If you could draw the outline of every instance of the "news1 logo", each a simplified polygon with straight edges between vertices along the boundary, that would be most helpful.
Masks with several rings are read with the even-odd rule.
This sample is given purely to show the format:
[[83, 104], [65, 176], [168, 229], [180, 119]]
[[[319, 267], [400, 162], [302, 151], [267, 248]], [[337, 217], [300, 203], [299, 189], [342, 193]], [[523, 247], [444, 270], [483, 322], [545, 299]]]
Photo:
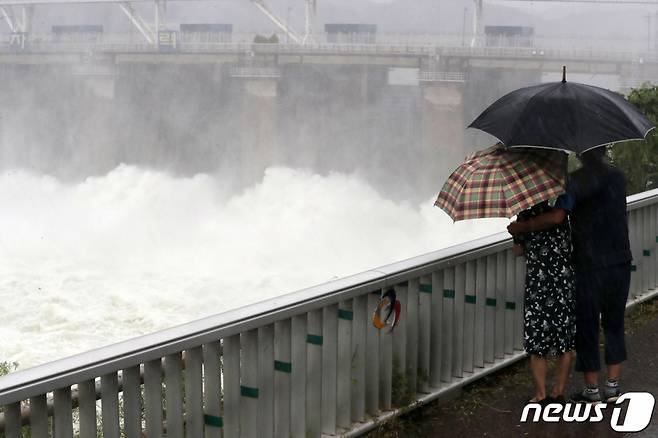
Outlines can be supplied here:
[[[561, 404], [553, 403], [543, 407], [537, 403], [530, 403], [524, 407], [521, 417], [520, 422], [556, 422], [563, 421], [569, 423], [574, 422], [578, 423], [587, 422], [597, 423], [604, 420], [604, 412], [612, 405], [612, 413], [610, 425], [613, 430], [619, 432], [638, 432], [643, 430], [650, 424], [655, 403], [655, 399], [653, 395], [647, 392], [630, 392], [622, 395], [618, 398], [614, 405], [602, 403], [596, 404], [572, 403]], [[620, 423], [620, 418], [622, 411], [622, 405], [625, 401], [629, 402], [624, 419]], [[532, 411], [532, 418], [529, 418]]]

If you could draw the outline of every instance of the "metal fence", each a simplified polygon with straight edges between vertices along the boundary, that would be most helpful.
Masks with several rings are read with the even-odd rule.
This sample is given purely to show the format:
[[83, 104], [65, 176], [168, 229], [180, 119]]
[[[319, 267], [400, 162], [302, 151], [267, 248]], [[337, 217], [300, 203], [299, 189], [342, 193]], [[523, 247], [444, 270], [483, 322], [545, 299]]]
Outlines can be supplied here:
[[[97, 437], [97, 428], [104, 437], [248, 437], [318, 437], [324, 435], [357, 435], [405, 409], [419, 405], [523, 357], [522, 342], [524, 259], [512, 256], [510, 239], [502, 233], [397, 263], [152, 334], [0, 377], [0, 404], [5, 412], [1, 421], [6, 438], [21, 437], [21, 427], [30, 429], [32, 437]], [[658, 244], [658, 189], [629, 197], [629, 221], [634, 258], [630, 302], [646, 299], [657, 292], [656, 252]], [[402, 304], [401, 322], [392, 332], [377, 330], [369, 321], [383, 288], [394, 287]]]

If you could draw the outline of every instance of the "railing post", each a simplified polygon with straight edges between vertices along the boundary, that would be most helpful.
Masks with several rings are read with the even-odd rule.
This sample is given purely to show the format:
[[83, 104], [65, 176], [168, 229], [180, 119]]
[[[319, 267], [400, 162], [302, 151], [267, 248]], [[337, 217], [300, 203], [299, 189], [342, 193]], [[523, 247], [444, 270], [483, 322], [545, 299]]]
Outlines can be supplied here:
[[497, 256], [494, 254], [487, 256], [486, 269], [486, 288], [485, 317], [484, 350], [484, 361], [490, 363], [494, 363], [495, 322], [497, 301], [496, 298], [496, 282], [497, 266], [496, 268]]
[[[141, 405], [140, 401], [141, 397], [140, 366], [139, 365], [122, 370], [122, 387], [124, 423], [124, 434], [126, 438], [140, 438], [142, 430]], [[95, 415], [95, 399], [92, 407]], [[97, 437], [94, 433], [93, 438]]]
[[203, 354], [201, 346], [186, 351], [184, 382], [185, 392], [185, 436], [188, 438], [202, 438], [204, 430], [202, 375], [202, 368]]
[[643, 284], [646, 270], [645, 263], [645, 258], [643, 255], [644, 244], [643, 237], [643, 221], [642, 208], [634, 210], [635, 220], [634, 228], [633, 232], [635, 236], [636, 242], [637, 268], [637, 295], [639, 296], [644, 293], [644, 288]]
[[[49, 427], [48, 422], [48, 415], [46, 394], [30, 398], [30, 420], [31, 434], [32, 438], [48, 438], [49, 434], [48, 431]], [[82, 434], [80, 438], [85, 438]], [[91, 438], [96, 438], [95, 436]]]
[[474, 334], [475, 338], [474, 357], [474, 367], [484, 368], [485, 346], [485, 324], [486, 318], [487, 274], [487, 258], [481, 257], [476, 260], [475, 300], [475, 330]]
[[415, 398], [417, 393], [418, 387], [417, 371], [418, 367], [418, 332], [419, 324], [418, 311], [419, 299], [418, 295], [419, 287], [419, 278], [414, 278], [408, 281], [407, 294], [406, 318], [403, 322], [406, 324], [407, 338], [407, 360], [406, 367], [407, 387], [410, 394]]
[[463, 345], [463, 369], [465, 372], [472, 373], [474, 369], [475, 323], [476, 300], [477, 300], [475, 288], [476, 288], [476, 260], [471, 260], [466, 262], [465, 269], [464, 304]]
[[461, 263], [455, 266], [455, 277], [454, 313], [454, 332], [453, 349], [454, 351], [452, 367], [454, 377], [462, 378], [464, 366], [463, 362], [464, 340], [464, 317], [466, 270], [465, 264]]
[[643, 287], [644, 265], [642, 233], [643, 226], [642, 221], [641, 209], [632, 210], [633, 221], [633, 225], [630, 231], [633, 235], [633, 239], [631, 241], [633, 245], [633, 252], [635, 261], [636, 271], [634, 272], [635, 278], [635, 296], [640, 296], [643, 292]]
[[270, 324], [258, 329], [258, 387], [259, 391], [258, 404], [258, 434], [259, 438], [266, 438], [274, 436], [274, 353], [274, 325]]
[[352, 425], [351, 416], [351, 388], [352, 382], [351, 377], [352, 361], [352, 327], [354, 315], [352, 309], [352, 301], [348, 300], [340, 303], [338, 311], [338, 334], [337, 357], [337, 425], [344, 428], [348, 428]]
[[526, 267], [525, 258], [520, 256], [515, 258], [515, 297], [516, 301], [515, 322], [514, 348], [518, 350], [524, 350], [524, 329], [523, 325], [524, 315], [525, 279]]
[[181, 353], [175, 353], [166, 356], [164, 361], [165, 371], [165, 395], [166, 417], [166, 433], [167, 437], [183, 437], [183, 407], [182, 398], [183, 394], [182, 377], [182, 364]]
[[638, 295], [639, 295], [641, 287], [641, 281], [639, 281], [638, 275], [640, 268], [639, 266], [641, 262], [641, 254], [638, 254], [637, 232], [636, 210], [628, 211], [628, 216], [629, 238], [633, 260], [631, 266], [631, 277], [629, 299]]
[[505, 300], [506, 296], [505, 292], [506, 282], [506, 257], [505, 252], [498, 252], [496, 255], [496, 293], [495, 330], [495, 358], [504, 358], [505, 329]]
[[241, 412], [240, 365], [240, 335], [238, 334], [223, 339], [223, 344], [222, 348], [223, 356], [223, 367], [224, 401], [224, 416], [223, 420], [225, 437], [240, 437], [240, 430], [241, 416], [246, 414]]
[[644, 285], [644, 278], [646, 274], [646, 268], [647, 261], [645, 256], [644, 258], [644, 243], [643, 238], [644, 220], [643, 209], [641, 208], [635, 210], [635, 233], [637, 248], [637, 252], [639, 261], [638, 266], [638, 276], [637, 294], [641, 295], [645, 292]]
[[78, 384], [79, 418], [80, 434], [80, 438], [97, 438], [97, 431], [96, 392], [96, 387], [94, 378]]
[[[421, 277], [418, 290], [418, 299], [419, 303], [418, 308], [418, 362], [417, 367], [419, 375], [418, 388], [418, 392], [425, 393], [430, 393], [430, 363], [431, 341], [431, 300], [433, 292], [431, 278], [427, 277]], [[384, 336], [381, 333], [380, 338]]]
[[651, 273], [649, 277], [649, 289], [655, 289], [658, 284], [658, 276], [657, 278], [658, 270], [658, 256], [656, 253], [658, 250], [658, 206], [654, 205], [649, 206], [649, 243], [651, 250], [651, 257], [649, 262], [651, 265]]
[[646, 270], [646, 257], [644, 257], [644, 241], [642, 240], [642, 236], [644, 228], [644, 219], [641, 208], [635, 210], [635, 241], [637, 245], [637, 256], [638, 260], [637, 273], [637, 295], [642, 295], [644, 292], [644, 278]]
[[203, 345], [204, 391], [204, 408], [205, 438], [221, 438], [222, 434], [223, 421], [221, 407], [221, 396], [222, 390], [221, 379], [220, 356], [221, 346], [219, 341], [215, 341]]
[[[379, 359], [379, 331], [370, 321], [366, 321], [366, 357], [368, 361], [367, 371], [365, 375], [366, 383], [365, 389], [366, 391], [366, 410], [368, 414], [376, 415], [379, 407], [379, 367], [380, 363]], [[367, 309], [370, 313], [375, 307], [379, 299], [379, 292], [375, 292], [367, 294]], [[373, 360], [370, 358], [377, 358], [377, 360]]]
[[393, 364], [393, 335], [389, 331], [380, 332], [379, 341], [380, 341], [379, 350], [380, 355], [379, 358], [380, 362], [379, 379], [380, 410], [389, 410], [392, 408]]
[[308, 437], [320, 437], [322, 432], [322, 346], [323, 342], [322, 331], [322, 310], [315, 310], [308, 313], [307, 356], [307, 372], [306, 376], [307, 380], [306, 395], [306, 431]]
[[73, 438], [72, 415], [72, 410], [71, 387], [66, 387], [64, 388], [56, 389], [54, 392], [54, 417], [53, 421], [54, 425], [54, 436], [57, 438]]
[[408, 318], [407, 309], [408, 304], [407, 295], [407, 285], [397, 285], [394, 287], [397, 298], [400, 302], [401, 314], [400, 320], [393, 332], [393, 403], [397, 405], [401, 403], [400, 398], [405, 396], [408, 392], [408, 383], [406, 380], [407, 358], [407, 322], [405, 316], [406, 314]]
[[643, 287], [642, 294], [653, 288], [652, 279], [654, 275], [653, 271], [656, 267], [652, 262], [653, 246], [655, 239], [651, 239], [651, 206], [646, 206], [641, 208], [642, 221], [643, 225], [642, 230], [642, 237], [643, 269], [642, 280]]
[[286, 319], [275, 323], [274, 344], [274, 365], [275, 369], [274, 380], [274, 415], [275, 437], [280, 438], [288, 438], [291, 434], [291, 427], [290, 423], [291, 415], [291, 374], [292, 370], [291, 355], [291, 319]]
[[338, 332], [338, 304], [326, 306], [323, 310], [322, 322], [323, 324], [322, 332], [323, 336], [322, 353], [322, 406], [321, 410], [322, 414], [322, 433], [335, 435], [336, 431], [337, 407], [337, 354]]
[[513, 354], [514, 348], [515, 314], [516, 316], [516, 282], [515, 269], [516, 265], [515, 260], [515, 256], [511, 250], [505, 252], [506, 256], [505, 295], [505, 326], [504, 349], [504, 354]]
[[5, 431], [4, 436], [6, 438], [22, 438], [21, 423], [21, 402], [17, 402], [4, 406]]
[[449, 267], [444, 270], [444, 283], [442, 297], [443, 301], [442, 332], [441, 342], [442, 348], [441, 380], [448, 383], [452, 381], [454, 348], [454, 332], [453, 328], [454, 314], [455, 284], [455, 267]]
[[443, 300], [444, 278], [443, 271], [439, 271], [432, 274], [431, 319], [430, 352], [430, 387], [437, 388], [441, 386], [442, 368], [442, 352], [443, 326], [442, 322], [443, 318]]
[[162, 406], [162, 362], [160, 358], [144, 363], [145, 422], [147, 438], [162, 438], [162, 421], [163, 417]]
[[102, 429], [104, 438], [119, 438], [119, 420], [118, 397], [118, 378], [116, 372], [101, 376], [102, 411]]
[[365, 373], [366, 325], [368, 322], [366, 306], [367, 306], [367, 296], [359, 296], [354, 298], [353, 303], [352, 345], [352, 358], [351, 362], [352, 366], [351, 403], [352, 417], [352, 421], [355, 422], [363, 421], [365, 417]]
[[291, 383], [291, 434], [293, 438], [306, 438], [306, 401], [307, 383], [306, 379], [307, 365], [307, 315], [298, 315], [293, 317], [291, 327], [292, 344], [291, 348], [292, 358]]
[[258, 438], [258, 400], [259, 396], [258, 379], [258, 329], [252, 329], [241, 334], [240, 346], [241, 348], [240, 371], [240, 437], [251, 438]]

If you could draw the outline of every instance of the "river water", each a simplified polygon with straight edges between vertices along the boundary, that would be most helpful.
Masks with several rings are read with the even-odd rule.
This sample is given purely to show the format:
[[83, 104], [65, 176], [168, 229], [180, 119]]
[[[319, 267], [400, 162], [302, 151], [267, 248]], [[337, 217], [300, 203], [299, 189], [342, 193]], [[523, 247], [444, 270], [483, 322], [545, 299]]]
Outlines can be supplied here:
[[122, 165], [106, 174], [72, 183], [24, 170], [7, 170], [0, 173], [0, 310], [0, 361], [16, 361], [24, 368], [227, 310], [454, 244], [505, 229], [506, 219], [470, 221], [455, 224], [428, 199], [418, 205], [394, 202], [357, 176], [336, 173], [322, 176], [307, 171], [281, 167], [268, 168], [262, 181], [234, 195], [219, 175], [208, 174], [183, 177], [138, 167]]

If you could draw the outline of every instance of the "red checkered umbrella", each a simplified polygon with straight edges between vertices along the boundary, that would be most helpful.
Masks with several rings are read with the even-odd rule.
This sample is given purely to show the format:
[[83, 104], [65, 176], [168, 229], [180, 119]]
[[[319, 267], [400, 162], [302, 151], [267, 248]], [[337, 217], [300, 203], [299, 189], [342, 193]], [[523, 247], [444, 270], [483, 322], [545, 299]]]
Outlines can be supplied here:
[[530, 148], [506, 148], [500, 143], [469, 156], [450, 176], [444, 185], [435, 204], [446, 212], [455, 221], [470, 219], [496, 217], [510, 217], [538, 203], [556, 197], [565, 192], [567, 154], [560, 151]]

